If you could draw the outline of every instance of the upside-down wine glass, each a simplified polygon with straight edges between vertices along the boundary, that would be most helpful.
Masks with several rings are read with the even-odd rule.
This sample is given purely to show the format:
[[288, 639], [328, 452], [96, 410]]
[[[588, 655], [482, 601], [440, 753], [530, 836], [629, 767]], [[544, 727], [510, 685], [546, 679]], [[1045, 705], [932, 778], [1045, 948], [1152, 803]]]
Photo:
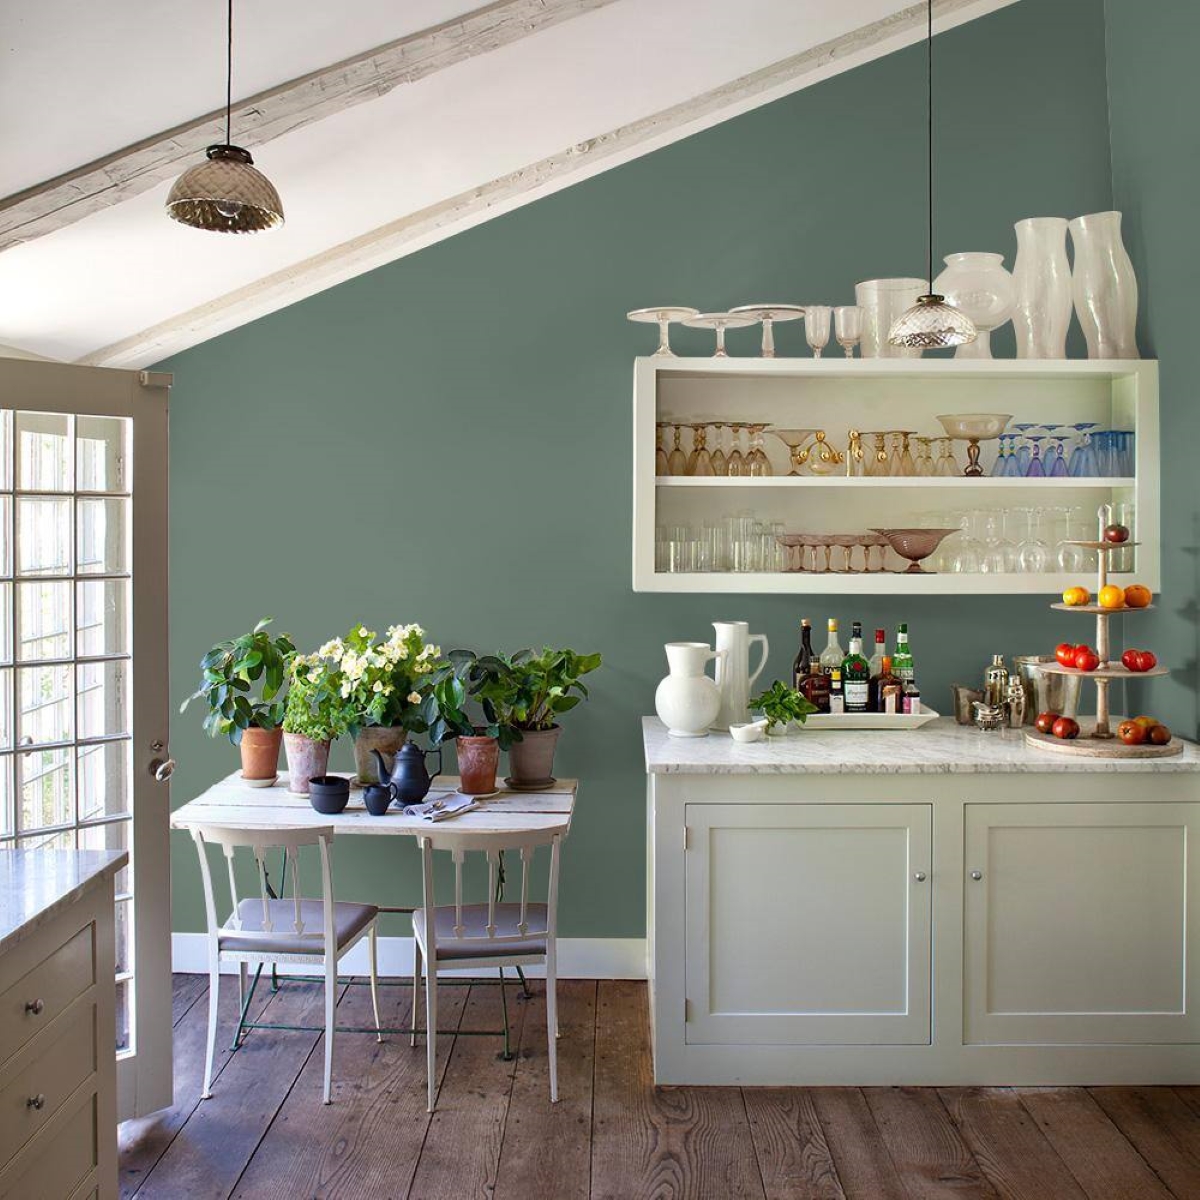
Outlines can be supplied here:
[[746, 428], [744, 424], [738, 423], [731, 423], [729, 427], [732, 435], [732, 449], [728, 457], [727, 472], [730, 477], [743, 477], [749, 474], [746, 468], [746, 460], [741, 450], [741, 432]]
[[673, 445], [668, 457], [669, 474], [673, 476], [682, 476], [686, 474], [688, 457], [681, 448], [681, 439], [683, 424], [676, 422], [673, 426]]
[[712, 477], [714, 473], [710, 452], [707, 448], [707, 424], [703, 423], [691, 424], [693, 443], [693, 449], [688, 461], [687, 474], [696, 477]]
[[918, 436], [916, 440], [918, 447], [918, 453], [916, 461], [916, 475], [923, 477], [933, 476], [935, 472], [935, 466], [931, 451], [932, 439], [928, 437]]
[[1069, 457], [1068, 468], [1069, 475], [1073, 477], [1091, 477], [1097, 474], [1097, 462], [1090, 431], [1098, 427], [1099, 422], [1078, 422], [1071, 426], [1076, 432], [1078, 440]]
[[724, 450], [726, 426], [724, 422], [714, 422], [713, 427], [715, 431], [715, 447], [711, 456], [713, 472], [715, 476], [724, 477], [728, 475], [728, 460]]
[[1041, 444], [1046, 435], [1032, 435], [1027, 435], [1027, 439], [1032, 445], [1031, 457], [1025, 472], [1025, 478], [1045, 478], [1046, 472], [1041, 457]]
[[752, 477], [770, 477], [773, 473], [771, 465], [763, 447], [763, 431], [767, 428], [767, 423], [750, 423], [750, 452], [747, 460], [749, 468], [747, 473]]
[[656, 422], [656, 438], [655, 471], [656, 476], [666, 476], [670, 474], [670, 468], [668, 458], [664, 446], [664, 432], [670, 423], [664, 422]]
[[1020, 475], [1025, 477], [1028, 473], [1028, 467], [1031, 456], [1031, 451], [1028, 441], [1028, 431], [1037, 427], [1036, 423], [1014, 423], [1013, 428], [1019, 431], [1022, 436], [1022, 440], [1017, 451], [1017, 461]]
[[935, 474], [939, 477], [958, 477], [960, 473], [958, 466], [951, 449], [952, 438], [938, 438], [940, 452], [936, 465]]

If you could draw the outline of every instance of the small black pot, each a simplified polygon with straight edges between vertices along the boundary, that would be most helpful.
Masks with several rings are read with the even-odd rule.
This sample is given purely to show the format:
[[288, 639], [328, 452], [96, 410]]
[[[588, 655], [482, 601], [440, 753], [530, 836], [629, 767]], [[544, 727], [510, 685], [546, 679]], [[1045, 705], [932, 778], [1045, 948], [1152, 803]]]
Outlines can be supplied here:
[[349, 780], [343, 777], [326, 775], [311, 778], [309, 788], [309, 799], [314, 810], [323, 815], [335, 815], [340, 813], [347, 807], [350, 790]]
[[376, 784], [367, 786], [364, 790], [363, 795], [364, 804], [370, 815], [377, 817], [385, 815], [393, 799], [391, 787]]

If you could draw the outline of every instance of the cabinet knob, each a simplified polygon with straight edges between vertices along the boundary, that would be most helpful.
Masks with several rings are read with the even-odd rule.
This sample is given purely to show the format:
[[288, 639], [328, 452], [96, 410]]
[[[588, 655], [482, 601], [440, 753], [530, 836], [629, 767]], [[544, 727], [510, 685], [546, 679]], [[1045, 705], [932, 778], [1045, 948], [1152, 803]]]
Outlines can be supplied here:
[[916, 882], [921, 883], [925, 882], [927, 877], [926, 873], [922, 871], [918, 871], [914, 873], [914, 878]]
[[27, 1107], [37, 1110], [41, 1110], [44, 1106], [46, 1101], [44, 1094], [40, 1093], [27, 1099]]
[[970, 875], [971, 879], [975, 881], [980, 881], [982, 878], [982, 872], [978, 870], [971, 870]]
[[45, 1007], [44, 1002], [40, 997], [34, 1000], [26, 1002], [24, 1007], [26, 1013], [36, 1016], [41, 1015]]

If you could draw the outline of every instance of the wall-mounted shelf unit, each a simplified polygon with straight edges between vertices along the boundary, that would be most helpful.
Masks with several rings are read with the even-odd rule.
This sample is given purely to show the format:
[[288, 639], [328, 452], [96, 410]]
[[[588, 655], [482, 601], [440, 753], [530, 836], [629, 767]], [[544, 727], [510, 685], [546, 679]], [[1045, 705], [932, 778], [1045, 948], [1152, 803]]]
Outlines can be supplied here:
[[[949, 594], [1054, 594], [1091, 572], [901, 574], [907, 564], [888, 551], [885, 571], [671, 571], [656, 568], [656, 528], [718, 524], [727, 515], [750, 512], [763, 521], [782, 523], [788, 533], [867, 533], [871, 528], [938, 524], [937, 516], [977, 509], [989, 511], [1014, 508], [1081, 509], [1091, 521], [1100, 503], [1133, 505], [1138, 545], [1128, 571], [1116, 574], [1113, 582], [1141, 582], [1156, 592], [1160, 586], [1158, 381], [1154, 361], [890, 359], [643, 358], [635, 361], [633, 443], [633, 583], [635, 591], [728, 593]], [[942, 436], [939, 413], [1009, 412], [1015, 422], [1094, 422], [1098, 428], [1129, 430], [1135, 434], [1132, 475], [1075, 478], [947, 477], [847, 477], [844, 466], [834, 475], [791, 475], [787, 447], [768, 432], [763, 441], [774, 474], [761, 478], [655, 476], [656, 422], [769, 422], [774, 428], [822, 428], [835, 449], [846, 451], [848, 430], [908, 429], [932, 438]], [[982, 468], [990, 472], [999, 444], [983, 442]], [[954, 443], [960, 469], [966, 463], [965, 443]]]

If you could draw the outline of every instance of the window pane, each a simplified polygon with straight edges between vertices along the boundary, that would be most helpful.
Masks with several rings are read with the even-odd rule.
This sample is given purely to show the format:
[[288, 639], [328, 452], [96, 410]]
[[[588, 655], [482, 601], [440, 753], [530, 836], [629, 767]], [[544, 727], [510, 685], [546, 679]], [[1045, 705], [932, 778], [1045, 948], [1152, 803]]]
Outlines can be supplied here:
[[[118, 820], [97, 825], [81, 826], [78, 832], [78, 848], [88, 850], [129, 850], [129, 836], [131, 826], [129, 820]], [[115, 876], [114, 884], [116, 893], [130, 892], [129, 864]]]
[[76, 633], [77, 655], [87, 657], [128, 653], [129, 647], [129, 582], [125, 580], [97, 580], [77, 583]]
[[115, 968], [117, 973], [123, 973], [131, 970], [132, 964], [131, 948], [132, 918], [132, 905], [130, 901], [118, 901], [115, 906]]
[[116, 1021], [115, 1048], [118, 1053], [130, 1049], [130, 1030], [132, 1018], [132, 997], [129, 981], [117, 983], [116, 994]]
[[128, 492], [128, 431], [130, 423], [126, 418], [79, 416], [76, 422], [77, 468], [75, 489], [82, 491]]
[[71, 500], [50, 497], [17, 497], [17, 571], [22, 576], [62, 576], [71, 574], [71, 539], [70, 534]]
[[0, 490], [8, 491], [12, 489], [12, 422], [13, 414], [11, 410], [0, 411]]
[[17, 488], [21, 490], [66, 492], [72, 490], [73, 472], [73, 457], [71, 443], [71, 416], [63, 414], [20, 412], [15, 417], [16, 445]]
[[12, 576], [12, 548], [11, 544], [13, 501], [11, 495], [0, 495], [0, 576], [7, 577]]
[[80, 740], [128, 733], [130, 720], [128, 697], [128, 664], [121, 660], [87, 664], [77, 667], [77, 711], [78, 729], [77, 736]]
[[0, 663], [8, 663], [12, 661], [12, 615], [13, 585], [9, 583], [0, 583]]
[[131, 742], [122, 741], [80, 748], [77, 761], [80, 820], [88, 820], [130, 812], [130, 770]]
[[128, 499], [78, 499], [76, 512], [77, 528], [77, 570], [79, 574], [113, 574], [127, 572], [129, 559], [128, 550]]
[[14, 741], [14, 732], [12, 714], [12, 699], [13, 673], [11, 668], [0, 669], [0, 749], [12, 749]]
[[12, 836], [15, 831], [13, 793], [12, 785], [13, 755], [1, 755], [0, 760], [0, 837], [7, 838]]
[[71, 667], [67, 665], [18, 667], [18, 740], [22, 747], [37, 746], [71, 740], [74, 704]]
[[39, 581], [17, 583], [18, 621], [18, 658], [23, 661], [70, 657], [72, 636], [71, 583], [67, 581]]
[[47, 835], [41, 834], [19, 838], [15, 844], [19, 849], [74, 849], [75, 835], [72, 830]]
[[72, 753], [65, 749], [47, 751], [33, 751], [18, 755], [21, 793], [21, 826], [23, 831], [31, 831], [48, 826], [65, 824], [73, 819], [71, 776]]

